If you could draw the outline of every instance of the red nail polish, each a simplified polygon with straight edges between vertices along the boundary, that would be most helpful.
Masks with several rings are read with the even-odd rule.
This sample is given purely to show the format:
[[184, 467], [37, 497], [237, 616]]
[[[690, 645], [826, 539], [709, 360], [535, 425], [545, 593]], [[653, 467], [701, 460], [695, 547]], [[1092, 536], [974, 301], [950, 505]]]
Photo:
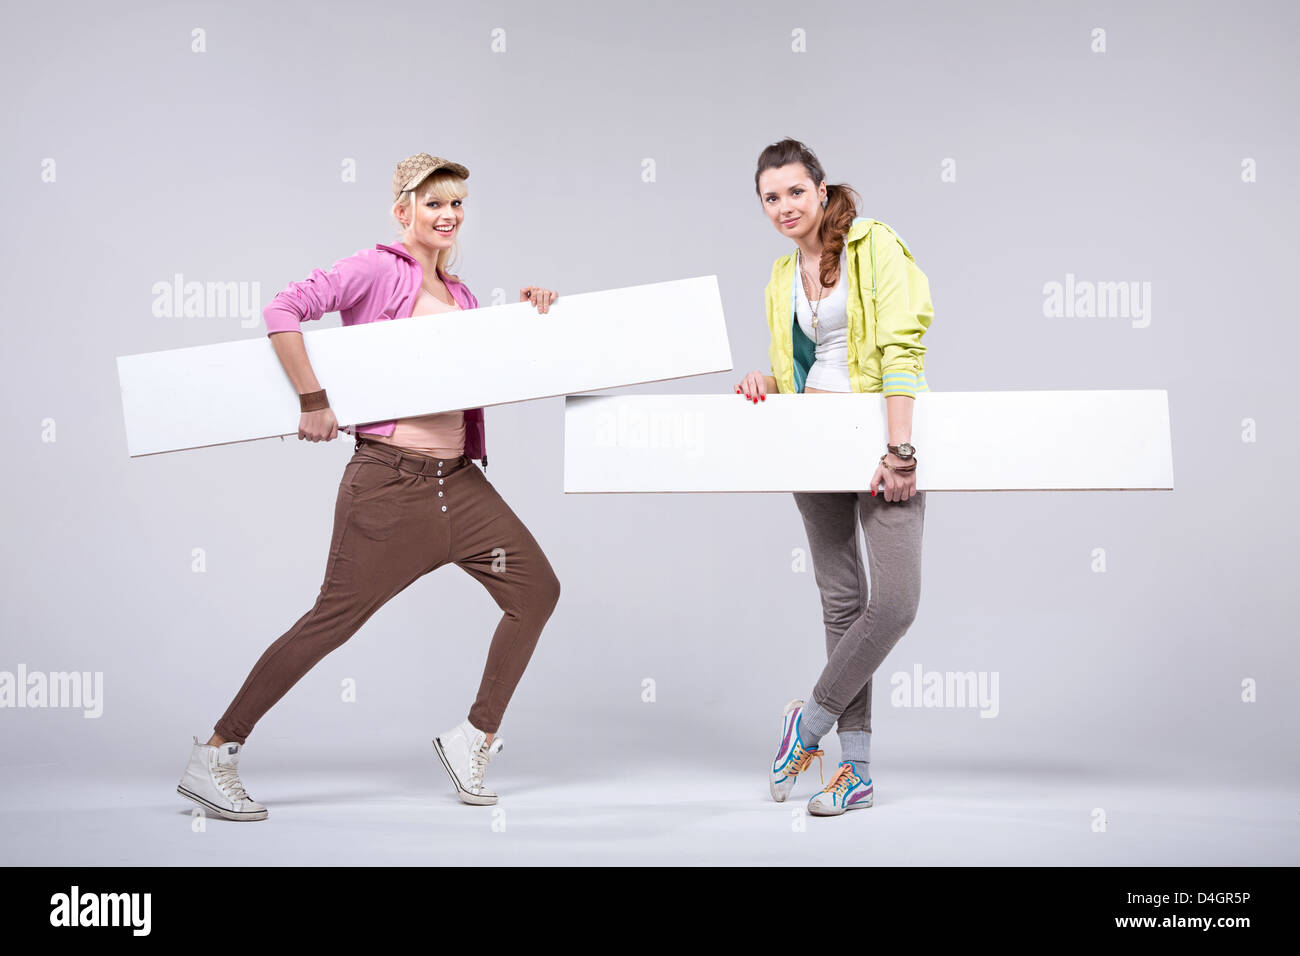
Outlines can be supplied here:
[[760, 396], [760, 401], [765, 401], [766, 397], [765, 393]]

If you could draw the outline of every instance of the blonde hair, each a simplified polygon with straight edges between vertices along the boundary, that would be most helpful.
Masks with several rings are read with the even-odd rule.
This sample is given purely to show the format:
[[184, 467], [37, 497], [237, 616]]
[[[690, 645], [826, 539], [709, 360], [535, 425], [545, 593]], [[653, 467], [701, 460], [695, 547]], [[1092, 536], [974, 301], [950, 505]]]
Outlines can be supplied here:
[[[468, 194], [465, 179], [445, 170], [439, 170], [428, 177], [414, 189], [403, 191], [393, 203], [392, 212], [398, 227], [398, 240], [404, 242], [407, 229], [402, 227], [398, 211], [404, 207], [409, 210], [410, 222], [414, 225], [416, 205], [434, 199], [447, 203], [466, 198]], [[451, 275], [448, 268], [449, 264], [457, 261], [459, 256], [459, 237], [450, 248], [439, 251], [436, 266], [444, 273]]]

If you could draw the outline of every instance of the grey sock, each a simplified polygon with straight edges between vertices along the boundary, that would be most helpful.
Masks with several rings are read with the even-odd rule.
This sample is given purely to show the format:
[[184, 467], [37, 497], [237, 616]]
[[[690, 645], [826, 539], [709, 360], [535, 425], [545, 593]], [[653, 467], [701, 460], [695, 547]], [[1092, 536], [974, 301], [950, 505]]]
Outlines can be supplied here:
[[841, 730], [838, 735], [841, 746], [841, 759], [866, 764], [870, 761], [871, 732], [867, 731], [847, 731]]
[[823, 736], [828, 733], [834, 727], [837, 717], [824, 709], [810, 696], [803, 708], [800, 720], [800, 734], [805, 746], [810, 749], [818, 744]]
[[871, 733], [867, 731], [845, 731], [841, 730], [838, 735], [841, 743], [841, 761], [848, 761], [852, 764], [854, 772], [865, 782], [871, 779], [869, 768]]

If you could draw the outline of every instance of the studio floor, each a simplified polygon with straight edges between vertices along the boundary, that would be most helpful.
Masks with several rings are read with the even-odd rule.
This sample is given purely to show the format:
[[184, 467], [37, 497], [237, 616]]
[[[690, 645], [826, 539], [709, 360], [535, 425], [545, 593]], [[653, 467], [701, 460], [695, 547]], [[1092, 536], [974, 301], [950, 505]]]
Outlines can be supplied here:
[[816, 772], [781, 806], [770, 801], [762, 775], [670, 763], [629, 765], [610, 755], [587, 760], [587, 767], [536, 774], [493, 764], [487, 779], [503, 796], [496, 808], [461, 805], [431, 751], [423, 765], [412, 759], [330, 760], [312, 766], [241, 768], [245, 786], [270, 811], [267, 821], [247, 823], [195, 819], [193, 805], [175, 793], [184, 755], [172, 774], [143, 776], [122, 762], [115, 771], [93, 772], [61, 763], [8, 767], [0, 805], [0, 863], [7, 865], [272, 865], [791, 864], [835, 861], [877, 865], [1290, 865], [1300, 862], [1297, 796], [1293, 790], [1131, 779], [1098, 780], [1096, 774], [894, 770], [886, 776], [875, 766], [876, 806], [833, 818], [813, 818], [799, 812], [816, 787]]

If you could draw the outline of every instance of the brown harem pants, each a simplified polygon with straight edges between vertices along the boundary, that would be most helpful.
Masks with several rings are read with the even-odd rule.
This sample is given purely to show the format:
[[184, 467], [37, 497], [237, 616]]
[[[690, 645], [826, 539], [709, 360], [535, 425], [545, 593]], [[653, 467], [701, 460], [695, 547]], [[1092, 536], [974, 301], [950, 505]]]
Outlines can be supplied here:
[[411, 454], [359, 437], [356, 451], [344, 471], [337, 496], [333, 535], [323, 583], [314, 606], [264, 652], [214, 730], [225, 739], [243, 744], [259, 719], [326, 654], [345, 643], [379, 608], [421, 576], [450, 562], [460, 566], [484, 585], [504, 613], [493, 636], [478, 694], [468, 716], [474, 728], [495, 734], [508, 703], [530, 659], [542, 629], [558, 601], [560, 586], [552, 567], [536, 541], [476, 465], [466, 457], [441, 460]]

